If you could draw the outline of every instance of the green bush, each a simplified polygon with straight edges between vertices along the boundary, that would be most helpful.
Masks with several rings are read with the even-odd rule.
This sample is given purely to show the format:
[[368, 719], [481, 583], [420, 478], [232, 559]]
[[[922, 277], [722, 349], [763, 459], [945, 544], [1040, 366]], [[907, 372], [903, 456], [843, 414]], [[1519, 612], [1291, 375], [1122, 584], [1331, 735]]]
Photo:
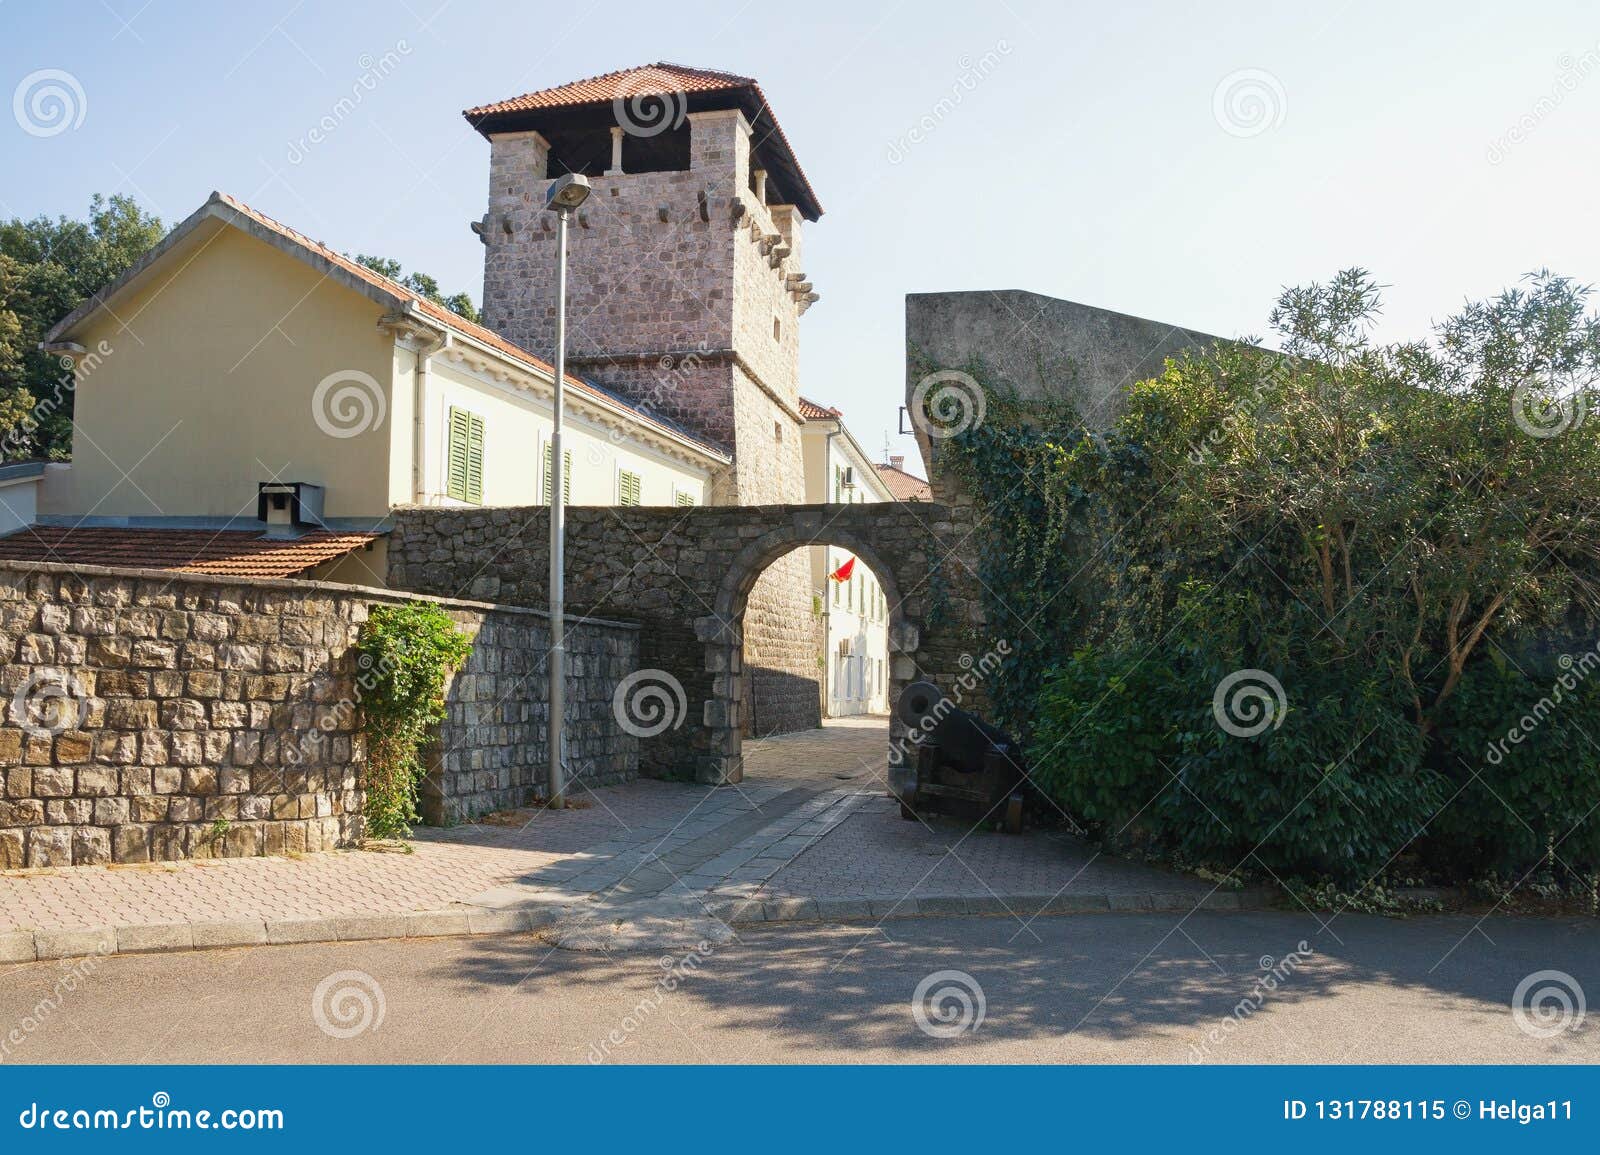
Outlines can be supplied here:
[[[1271, 316], [1282, 350], [1229, 341], [1170, 360], [1159, 376], [1130, 386], [1110, 427], [1093, 427], [1061, 399], [1039, 401], [989, 387], [984, 420], [943, 443], [938, 467], [977, 504], [986, 623], [1016, 653], [988, 688], [1002, 723], [1024, 741], [1044, 791], [1107, 838], [1227, 871], [1238, 865], [1357, 883], [1394, 862], [1459, 879], [1538, 866], [1579, 874], [1596, 871], [1595, 820], [1600, 811], [1600, 692], [1575, 687], [1535, 733], [1489, 760], [1484, 745], [1545, 695], [1553, 669], [1517, 681], [1495, 665], [1506, 653], [1552, 654], [1553, 638], [1600, 634], [1600, 317], [1588, 313], [1589, 289], [1547, 273], [1446, 319], [1432, 341], [1380, 347], [1369, 339], [1380, 301], [1375, 280], [1353, 269], [1325, 284], [1285, 290]], [[1272, 729], [1241, 739], [1210, 720], [1211, 695], [1232, 674], [1266, 670], [1281, 682], [1288, 708]]]
[[1458, 875], [1488, 873], [1515, 881], [1538, 867], [1571, 882], [1600, 873], [1600, 703], [1600, 659], [1589, 649], [1573, 659], [1519, 658], [1520, 670], [1505, 660], [1479, 662], [1461, 682], [1441, 731], [1449, 744], [1442, 750], [1441, 767], [1453, 799], [1430, 829], [1432, 855]]
[[357, 643], [357, 675], [367, 748], [365, 779], [366, 835], [375, 838], [404, 838], [418, 820], [417, 787], [425, 771], [420, 755], [434, 725], [445, 718], [444, 692], [451, 675], [468, 658], [472, 644], [439, 606], [423, 602], [373, 608]]
[[1200, 654], [1082, 649], [1051, 673], [1038, 700], [1034, 781], [1109, 845], [1130, 848], [1217, 870], [1362, 883], [1388, 866], [1424, 826], [1443, 798], [1443, 779], [1421, 765], [1422, 739], [1404, 709], [1376, 678], [1350, 683], [1310, 670], [1272, 671], [1284, 690], [1284, 707], [1261, 733], [1243, 737], [1222, 728], [1213, 707], [1214, 688], [1231, 669]]

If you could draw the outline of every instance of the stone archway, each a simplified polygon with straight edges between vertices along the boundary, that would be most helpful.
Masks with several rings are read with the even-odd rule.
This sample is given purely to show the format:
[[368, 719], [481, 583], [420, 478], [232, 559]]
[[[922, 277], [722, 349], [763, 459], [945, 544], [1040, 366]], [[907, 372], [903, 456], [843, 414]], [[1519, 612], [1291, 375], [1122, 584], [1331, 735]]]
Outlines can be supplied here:
[[[583, 718], [569, 728], [569, 739], [608, 753], [632, 743], [640, 774], [719, 784], [739, 781], [743, 773], [739, 707], [745, 601], [762, 571], [787, 552], [810, 545], [836, 545], [854, 552], [873, 570], [890, 601], [889, 680], [891, 709], [900, 689], [917, 678], [956, 687], [974, 667], [974, 647], [984, 632], [977, 568], [978, 535], [968, 507], [896, 502], [835, 505], [567, 508], [567, 603], [571, 613], [639, 624], [639, 672], [661, 676], [674, 702], [673, 722], [639, 738], [610, 717]], [[474, 510], [397, 508], [388, 550], [390, 586], [396, 588], [540, 608], [547, 604], [548, 508], [522, 507]], [[890, 783], [897, 791], [911, 760], [900, 757], [906, 735], [897, 720], [891, 720]], [[982, 710], [981, 686], [963, 700]], [[538, 709], [538, 694], [517, 707]]]
[[[704, 715], [709, 751], [696, 767], [696, 780], [709, 784], [726, 784], [743, 780], [741, 710], [743, 700], [743, 618], [749, 594], [769, 565], [796, 549], [811, 546], [834, 546], [850, 551], [872, 570], [882, 589], [889, 609], [887, 628], [889, 701], [896, 701], [902, 688], [917, 678], [920, 625], [910, 617], [892, 562], [852, 527], [836, 527], [834, 518], [807, 513], [785, 519], [738, 551], [716, 591], [712, 614], [696, 619], [696, 633], [705, 643], [705, 670], [712, 680]], [[889, 760], [891, 776], [900, 761], [899, 722], [891, 716]]]

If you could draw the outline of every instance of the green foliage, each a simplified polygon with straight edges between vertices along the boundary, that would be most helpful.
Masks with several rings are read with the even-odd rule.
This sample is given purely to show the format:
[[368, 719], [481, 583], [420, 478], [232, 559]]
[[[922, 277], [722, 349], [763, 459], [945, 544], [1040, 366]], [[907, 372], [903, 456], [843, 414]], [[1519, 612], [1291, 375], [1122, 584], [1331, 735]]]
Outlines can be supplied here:
[[436, 279], [425, 273], [415, 272], [403, 274], [401, 263], [393, 259], [361, 254], [354, 258], [356, 262], [396, 282], [471, 322], [478, 323], [481, 319], [478, 311], [467, 293], [461, 292], [445, 296]]
[[[1169, 362], [1160, 376], [1131, 387], [1111, 428], [1091, 431], [1065, 403], [1024, 402], [991, 387], [984, 422], [945, 443], [940, 465], [977, 501], [987, 538], [980, 557], [989, 624], [1018, 650], [991, 691], [1006, 726], [1027, 739], [1044, 789], [1110, 840], [1146, 845], [1172, 858], [1232, 871], [1241, 855], [1270, 870], [1356, 883], [1396, 854], [1424, 849], [1457, 876], [1515, 862], [1527, 869], [1552, 849], [1576, 870], [1594, 869], [1580, 818], [1600, 800], [1600, 786], [1564, 727], [1541, 739], [1560, 747], [1547, 764], [1510, 758], [1451, 800], [1469, 774], [1450, 764], [1473, 719], [1480, 722], [1538, 702], [1537, 677], [1483, 702], [1495, 656], [1534, 652], [1559, 632], [1594, 634], [1600, 595], [1600, 419], [1600, 322], [1587, 312], [1588, 290], [1547, 273], [1445, 321], [1433, 342], [1376, 347], [1367, 336], [1380, 296], [1366, 272], [1350, 269], [1327, 284], [1285, 291], [1272, 315], [1283, 352], [1232, 341]], [[1226, 733], [1211, 715], [1211, 693], [1225, 675], [1244, 669], [1268, 671], [1282, 684], [1288, 708], [1277, 727], [1247, 739]], [[1569, 794], [1522, 838], [1485, 811], [1499, 774], [1523, 820], [1557, 788]], [[1600, 699], [1573, 694], [1569, 725], [1600, 735]], [[1456, 699], [1478, 683], [1466, 708]]]
[[374, 607], [357, 644], [358, 679], [367, 745], [366, 786], [366, 833], [373, 838], [405, 838], [417, 820], [417, 786], [425, 771], [421, 756], [432, 726], [444, 719], [444, 695], [449, 679], [470, 654], [472, 641], [458, 632], [448, 615], [439, 606], [421, 603]]
[[55, 356], [38, 351], [37, 345], [49, 329], [98, 290], [125, 271], [162, 237], [161, 220], [143, 212], [132, 198], [116, 194], [108, 199], [97, 195], [91, 200], [88, 220], [36, 218], [0, 221], [0, 440], [6, 460], [39, 457], [66, 459], [71, 452], [72, 378]]
[[1039, 698], [1034, 780], [1109, 845], [1232, 871], [1359, 881], [1380, 870], [1418, 834], [1443, 798], [1441, 779], [1420, 766], [1421, 735], [1375, 679], [1347, 685], [1309, 670], [1281, 673], [1305, 698], [1285, 711], [1278, 726], [1248, 739], [1224, 732], [1213, 715], [1212, 689], [1232, 668], [1222, 654], [1202, 650], [1098, 651], [1080, 649], [1050, 675]]
[[1440, 731], [1449, 741], [1441, 756], [1442, 772], [1451, 780], [1450, 793], [1461, 792], [1457, 803], [1445, 809], [1430, 831], [1436, 856], [1454, 867], [1456, 873], [1521, 875], [1540, 864], [1559, 878], [1579, 879], [1600, 874], [1600, 752], [1594, 744], [1600, 712], [1600, 656], [1591, 648], [1574, 655], [1519, 655], [1516, 666], [1504, 660], [1474, 664], [1447, 708], [1448, 716]]

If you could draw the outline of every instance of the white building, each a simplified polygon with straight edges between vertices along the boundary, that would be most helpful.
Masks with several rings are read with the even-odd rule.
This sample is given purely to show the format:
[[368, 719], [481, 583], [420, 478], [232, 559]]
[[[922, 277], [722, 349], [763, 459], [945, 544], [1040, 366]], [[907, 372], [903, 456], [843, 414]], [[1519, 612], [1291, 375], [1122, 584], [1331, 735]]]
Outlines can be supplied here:
[[[824, 717], [888, 713], [887, 601], [874, 573], [847, 550], [829, 546], [810, 549], [812, 577], [817, 607], [824, 620]], [[800, 409], [806, 420], [802, 433], [808, 503], [858, 503], [896, 500], [879, 471], [843, 423], [841, 412], [801, 398]], [[833, 577], [849, 567], [844, 581]]]

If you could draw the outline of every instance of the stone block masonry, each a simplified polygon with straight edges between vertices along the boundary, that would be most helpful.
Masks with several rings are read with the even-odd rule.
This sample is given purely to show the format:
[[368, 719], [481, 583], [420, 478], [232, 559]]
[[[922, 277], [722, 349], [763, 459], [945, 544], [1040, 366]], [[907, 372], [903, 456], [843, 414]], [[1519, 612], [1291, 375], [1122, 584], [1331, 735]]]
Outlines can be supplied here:
[[[983, 673], [992, 668], [977, 573], [978, 531], [970, 504], [894, 503], [673, 508], [571, 507], [566, 512], [568, 602], [572, 609], [640, 623], [639, 667], [663, 674], [680, 691], [640, 743], [640, 772], [716, 784], [740, 780], [752, 638], [747, 627], [761, 575], [787, 555], [803, 559], [803, 546], [835, 545], [855, 553], [880, 578], [889, 606], [890, 698], [919, 677], [961, 694], [962, 704], [984, 709]], [[390, 586], [432, 592], [452, 590], [509, 604], [538, 605], [546, 600], [548, 508], [526, 507], [472, 510], [396, 509], [388, 554]], [[904, 728], [891, 721], [891, 780], [902, 765]], [[807, 688], [812, 710], [817, 706], [814, 676]], [[758, 700], [756, 727], [764, 733]]]
[[[359, 838], [365, 748], [359, 711], [361, 688], [353, 646], [372, 607], [407, 600], [384, 591], [312, 582], [221, 578], [157, 571], [52, 565], [0, 566], [0, 823], [0, 869], [319, 851]], [[443, 822], [526, 800], [543, 780], [547, 717], [543, 662], [548, 643], [547, 618], [535, 610], [437, 598], [459, 627], [478, 641], [447, 695], [448, 714], [429, 753], [433, 769], [422, 800], [430, 817]], [[574, 775], [585, 781], [614, 783], [637, 772], [637, 742], [610, 719], [612, 692], [637, 661], [638, 630], [593, 619], [568, 629], [574, 655], [569, 697]]]
[[[751, 127], [740, 110], [725, 108], [687, 114], [688, 168], [671, 171], [611, 172], [590, 177], [594, 189], [569, 230], [568, 366], [654, 414], [671, 419], [733, 452], [733, 466], [713, 484], [713, 504], [753, 506], [803, 500], [805, 487], [798, 405], [800, 318], [814, 298], [801, 261], [802, 214], [793, 206], [767, 203], [764, 183], [753, 180]], [[550, 145], [538, 132], [511, 132], [492, 137], [487, 212], [479, 228], [485, 246], [483, 314], [488, 327], [540, 355], [554, 356], [556, 240], [552, 216], [542, 207], [551, 176]], [[745, 727], [762, 734], [817, 726], [821, 716], [821, 632], [810, 625], [813, 592], [805, 559], [797, 556], [774, 564], [751, 594], [744, 629], [751, 669], [741, 704]]]

